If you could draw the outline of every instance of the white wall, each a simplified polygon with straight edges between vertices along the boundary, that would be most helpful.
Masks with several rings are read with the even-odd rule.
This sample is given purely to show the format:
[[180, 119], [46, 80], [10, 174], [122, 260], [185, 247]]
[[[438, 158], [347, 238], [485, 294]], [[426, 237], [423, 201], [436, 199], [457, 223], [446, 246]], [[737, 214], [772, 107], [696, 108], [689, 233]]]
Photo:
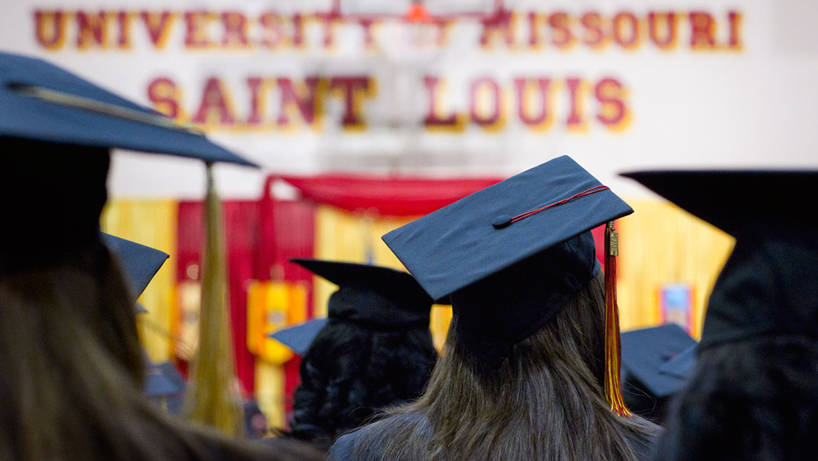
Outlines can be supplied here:
[[[444, 46], [407, 54], [394, 22], [385, 21], [375, 30], [376, 50], [363, 50], [363, 30], [356, 24], [335, 26], [336, 49], [322, 49], [323, 27], [313, 20], [305, 28], [306, 49], [192, 50], [184, 48], [184, 17], [176, 16], [164, 49], [154, 49], [138, 15], [131, 20], [131, 49], [77, 49], [76, 20], [68, 18], [66, 41], [60, 50], [47, 50], [35, 40], [35, 9], [159, 11], [169, 2], [156, 0], [53, 0], [0, 3], [0, 46], [2, 50], [42, 56], [116, 92], [150, 106], [147, 87], [156, 77], [169, 76], [182, 91], [182, 106], [188, 113], [196, 111], [207, 77], [219, 77], [230, 94], [237, 119], [246, 118], [251, 106], [246, 80], [250, 76], [302, 78], [314, 73], [324, 76], [366, 74], [377, 80], [377, 92], [360, 107], [368, 123], [364, 131], [346, 131], [338, 127], [343, 104], [339, 95], [326, 97], [326, 119], [321, 129], [213, 129], [211, 138], [264, 165], [264, 172], [220, 166], [217, 179], [224, 197], [258, 197], [265, 172], [310, 173], [332, 169], [433, 174], [513, 174], [564, 153], [572, 156], [620, 194], [630, 197], [644, 193], [639, 187], [616, 177], [618, 171], [649, 168], [769, 167], [773, 168], [818, 167], [818, 84], [818, 4], [796, 0], [710, 0], [706, 2], [684, 0], [560, 1], [506, 1], [508, 9], [523, 12], [533, 10], [548, 14], [563, 10], [574, 16], [596, 9], [607, 17], [624, 10], [645, 19], [649, 10], [687, 12], [704, 9], [718, 20], [717, 40], [727, 41], [728, 10], [741, 13], [740, 50], [694, 51], [689, 47], [689, 20], [680, 18], [678, 46], [667, 52], [645, 43], [632, 52], [613, 45], [598, 52], [580, 44], [565, 52], [548, 45], [539, 50], [495, 48], [489, 51], [479, 46], [480, 25], [470, 20], [451, 25]], [[594, 83], [604, 77], [615, 77], [626, 89], [630, 123], [621, 131], [612, 131], [592, 119], [598, 105], [593, 99], [583, 100], [588, 129], [578, 133], [566, 128], [568, 94], [563, 86], [554, 96], [552, 126], [537, 133], [516, 120], [512, 80], [518, 76], [550, 77], [560, 82], [572, 75]], [[468, 83], [479, 76], [490, 76], [503, 87], [510, 104], [506, 126], [490, 132], [472, 124], [460, 134], [434, 132], [418, 126], [428, 107], [423, 75], [437, 75], [447, 80], [449, 92], [438, 102], [460, 112], [469, 112]], [[194, 162], [155, 156], [117, 154], [110, 183], [114, 196], [200, 197], [203, 191], [203, 167]], [[329, 10], [330, 0], [290, 0], [231, 2], [224, 0], [174, 1], [172, 12], [203, 9], [219, 12], [237, 10], [252, 19], [272, 9], [286, 15]], [[342, 0], [343, 13], [402, 11], [408, 2], [365, 0]], [[426, 2], [433, 11], [490, 9], [492, 2], [483, 0], [431, 1]], [[279, 94], [274, 88], [269, 92], [266, 119], [276, 120]], [[517, 43], [526, 43], [526, 25], [517, 23]], [[213, 39], [222, 37], [218, 20], [209, 28]], [[253, 38], [260, 30], [251, 28]]]

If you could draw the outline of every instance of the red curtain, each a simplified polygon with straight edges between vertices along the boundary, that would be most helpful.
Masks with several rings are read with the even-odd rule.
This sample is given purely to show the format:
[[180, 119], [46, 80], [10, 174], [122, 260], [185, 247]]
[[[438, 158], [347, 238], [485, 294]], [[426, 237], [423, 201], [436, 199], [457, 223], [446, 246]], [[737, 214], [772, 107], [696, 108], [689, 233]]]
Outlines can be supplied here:
[[[275, 202], [267, 198], [260, 201], [224, 201], [224, 221], [228, 267], [229, 307], [235, 351], [236, 372], [245, 395], [252, 395], [254, 388], [255, 358], [246, 347], [247, 299], [247, 283], [251, 280], [270, 280], [271, 269], [277, 266], [282, 268], [284, 279], [290, 281], [303, 281], [309, 285], [311, 294], [311, 275], [301, 268], [285, 261], [291, 257], [313, 257], [314, 225], [313, 211], [310, 205], [297, 202]], [[178, 224], [178, 236], [177, 281], [189, 280], [189, 266], [199, 264], [203, 240], [202, 202], [185, 201], [179, 203]], [[287, 366], [288, 381], [297, 380], [298, 362]]]
[[328, 204], [348, 211], [375, 208], [381, 216], [389, 216], [400, 217], [425, 215], [479, 190], [499, 182], [505, 178], [441, 178], [437, 179], [394, 176], [375, 176], [332, 174], [306, 177], [286, 176], [279, 177], [298, 188], [304, 198], [320, 204]]
[[[289, 262], [290, 258], [312, 258], [314, 254], [315, 229], [314, 208], [310, 203], [295, 201], [280, 201], [273, 198], [270, 193], [272, 181], [268, 179], [263, 196], [259, 203], [259, 243], [255, 269], [255, 279], [263, 281], [274, 279], [303, 284], [308, 288], [307, 307], [307, 318], [313, 318], [313, 304], [312, 273], [300, 266]], [[285, 408], [289, 419], [292, 403], [290, 399], [299, 383], [300, 358], [296, 355], [284, 365], [285, 381], [284, 395], [288, 396]]]

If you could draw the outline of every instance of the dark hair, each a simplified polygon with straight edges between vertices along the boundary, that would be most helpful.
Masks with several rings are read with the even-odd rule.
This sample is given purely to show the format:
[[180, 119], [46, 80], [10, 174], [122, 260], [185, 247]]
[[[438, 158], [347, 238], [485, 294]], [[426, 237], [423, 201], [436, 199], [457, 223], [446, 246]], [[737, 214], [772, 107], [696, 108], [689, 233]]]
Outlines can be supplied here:
[[274, 454], [262, 452], [260, 447], [245, 446], [205, 429], [192, 427], [170, 419], [142, 395], [141, 388], [144, 371], [134, 316], [134, 308], [118, 264], [109, 251], [99, 242], [43, 267], [3, 274], [0, 278], [0, 396], [0, 458], [25, 461], [82, 459], [95, 460], [207, 460], [228, 457], [232, 459], [321, 459], [299, 446], [284, 446]]
[[431, 374], [437, 356], [428, 327], [405, 329], [381, 329], [331, 318], [325, 327], [318, 333], [301, 363], [301, 384], [295, 391], [290, 435], [311, 442], [325, 451], [341, 435], [360, 426], [386, 407], [401, 404], [419, 397], [423, 392]]
[[774, 336], [711, 347], [700, 351], [697, 364], [697, 371], [688, 386], [671, 404], [666, 435], [660, 440], [657, 458], [661, 460], [758, 460], [773, 461], [818, 459], [818, 344], [814, 338], [793, 335], [789, 336]]
[[354, 451], [354, 459], [366, 459], [366, 453], [381, 452], [384, 459], [405, 460], [523, 459], [528, 460], [634, 460], [647, 451], [655, 426], [639, 417], [627, 418], [614, 414], [604, 397], [604, 291], [601, 276], [597, 276], [582, 290], [571, 298], [558, 314], [530, 337], [513, 346], [511, 354], [498, 369], [487, 367], [458, 339], [454, 322], [450, 329], [445, 351], [433, 373], [427, 392], [416, 402], [392, 411], [392, 416], [371, 426], [363, 432]]

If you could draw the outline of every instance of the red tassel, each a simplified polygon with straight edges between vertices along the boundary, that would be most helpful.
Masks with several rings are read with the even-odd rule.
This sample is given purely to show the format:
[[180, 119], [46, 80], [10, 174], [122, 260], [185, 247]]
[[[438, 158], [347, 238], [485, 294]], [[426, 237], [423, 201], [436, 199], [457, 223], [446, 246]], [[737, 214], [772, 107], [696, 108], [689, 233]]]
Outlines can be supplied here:
[[623, 416], [630, 417], [632, 416], [623, 399], [621, 389], [620, 364], [619, 324], [616, 285], [616, 257], [618, 253], [618, 236], [611, 221], [607, 224], [605, 234], [605, 274], [605, 345], [606, 365], [605, 374], [605, 388], [606, 398], [611, 407], [611, 411]]

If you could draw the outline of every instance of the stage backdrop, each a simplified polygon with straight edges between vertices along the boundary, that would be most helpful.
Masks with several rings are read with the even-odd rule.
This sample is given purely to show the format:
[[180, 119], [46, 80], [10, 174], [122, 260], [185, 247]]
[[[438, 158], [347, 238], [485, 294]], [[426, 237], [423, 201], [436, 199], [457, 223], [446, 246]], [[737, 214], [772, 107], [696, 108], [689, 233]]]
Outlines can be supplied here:
[[[231, 279], [231, 309], [240, 379], [245, 392], [260, 395], [283, 423], [283, 394], [292, 387], [297, 361], [251, 337], [255, 319], [267, 326], [319, 314], [330, 288], [283, 262], [290, 256], [312, 256], [398, 264], [377, 237], [412, 216], [357, 209], [284, 185], [268, 187], [267, 176], [290, 178], [332, 173], [491, 179], [505, 177], [567, 153], [633, 205], [637, 213], [621, 220], [622, 246], [619, 281], [624, 329], [675, 320], [697, 335], [707, 294], [733, 240], [648, 194], [637, 185], [617, 177], [617, 172], [644, 168], [817, 167], [818, 108], [818, 3], [798, 0], [582, 0], [427, 0], [413, 7], [411, 0], [257, 0], [238, 3], [220, 0], [67, 0], [0, 3], [0, 49], [49, 59], [90, 80], [209, 133], [212, 138], [261, 164], [261, 170], [217, 165], [217, 183], [226, 203]], [[193, 161], [121, 152], [115, 155], [110, 183], [113, 199], [105, 218], [105, 229], [167, 251], [172, 257], [142, 299], [150, 311], [140, 322], [148, 351], [155, 361], [173, 357], [182, 365], [197, 336], [186, 323], [195, 319], [199, 239], [199, 201], [204, 195], [204, 167]], [[445, 325], [446, 311], [435, 310], [438, 325]]]
[[[419, 172], [433, 174], [512, 174], [564, 153], [573, 156], [618, 193], [631, 197], [642, 190], [614, 176], [617, 171], [648, 167], [781, 166], [818, 165], [818, 130], [813, 129], [818, 110], [818, 31], [818, 3], [798, 0], [621, 0], [617, 1], [425, 0], [425, 9], [410, 9], [410, 0], [290, 0], [231, 2], [224, 0], [75, 0], [59, 1], [32, 0], [24, 2], [4, 1], [0, 7], [0, 49], [43, 57], [179, 120], [205, 128], [216, 139], [277, 173], [308, 174], [330, 170]], [[111, 185], [115, 195], [200, 198], [204, 184], [197, 166], [188, 161], [147, 160], [126, 156], [117, 160]], [[223, 193], [230, 198], [256, 198], [266, 174], [240, 168], [223, 167], [218, 178]]]

